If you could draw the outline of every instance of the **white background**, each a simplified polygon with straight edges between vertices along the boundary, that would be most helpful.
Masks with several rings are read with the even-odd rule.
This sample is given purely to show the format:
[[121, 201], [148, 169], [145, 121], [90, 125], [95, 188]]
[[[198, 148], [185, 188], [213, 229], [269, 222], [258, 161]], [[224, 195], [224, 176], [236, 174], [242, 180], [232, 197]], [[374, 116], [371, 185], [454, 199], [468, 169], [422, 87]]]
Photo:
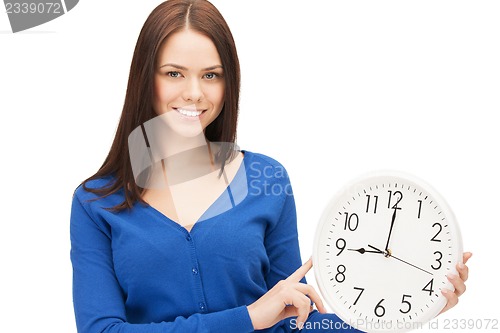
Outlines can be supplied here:
[[[213, 0], [231, 27], [238, 48], [242, 70], [242, 92], [238, 142], [241, 148], [270, 155], [285, 165], [290, 174], [296, 198], [302, 257], [305, 261], [312, 253], [312, 241], [319, 216], [333, 194], [347, 181], [371, 170], [396, 169], [412, 173], [432, 184], [448, 201], [460, 222], [465, 249], [475, 253], [469, 264], [471, 272], [467, 291], [456, 308], [439, 317], [439, 331], [444, 332], [444, 319], [498, 319], [498, 275], [492, 270], [498, 263], [500, 164], [498, 157], [500, 138], [497, 114], [500, 110], [500, 3], [496, 1], [355, 1]], [[0, 302], [2, 310], [0, 328], [1, 332], [76, 332], [72, 308], [69, 230], [70, 201], [74, 188], [101, 165], [109, 149], [122, 107], [132, 53], [140, 30], [148, 14], [161, 1], [100, 1], [82, 0], [72, 11], [56, 20], [22, 33], [12, 34], [6, 14], [0, 12], [0, 135], [2, 191], [1, 196], [0, 248], [1, 264]], [[311, 271], [307, 276], [310, 283], [315, 281]]]

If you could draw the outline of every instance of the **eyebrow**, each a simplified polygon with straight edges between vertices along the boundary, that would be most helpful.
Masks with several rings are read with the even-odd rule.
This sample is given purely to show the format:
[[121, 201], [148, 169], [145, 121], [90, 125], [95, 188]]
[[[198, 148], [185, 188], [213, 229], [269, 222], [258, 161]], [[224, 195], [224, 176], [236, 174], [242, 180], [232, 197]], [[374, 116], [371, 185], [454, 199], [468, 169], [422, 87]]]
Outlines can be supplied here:
[[[188, 70], [186, 67], [172, 63], [168, 63], [159, 67], [159, 68], [163, 68], [164, 67], [169, 66], [182, 70]], [[204, 71], [208, 71], [213, 70], [218, 68], [222, 68], [223, 70], [223, 66], [221, 65], [215, 65], [213, 66], [212, 66], [202, 69]]]

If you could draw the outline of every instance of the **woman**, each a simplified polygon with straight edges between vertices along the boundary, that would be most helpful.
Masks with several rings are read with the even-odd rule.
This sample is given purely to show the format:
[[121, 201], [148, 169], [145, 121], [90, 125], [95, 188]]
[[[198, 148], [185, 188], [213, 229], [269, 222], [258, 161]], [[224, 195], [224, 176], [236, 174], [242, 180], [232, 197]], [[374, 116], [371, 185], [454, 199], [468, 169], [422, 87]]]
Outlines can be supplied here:
[[[132, 61], [124, 108], [110, 152], [99, 171], [76, 189], [73, 199], [71, 222], [74, 304], [78, 332], [251, 332], [264, 328], [268, 332], [290, 332], [307, 320], [341, 322], [334, 314], [327, 314], [320, 298], [314, 289], [306, 284], [304, 277], [312, 265], [310, 260], [301, 266], [299, 251], [294, 200], [286, 170], [276, 161], [263, 155], [237, 149], [235, 144], [240, 81], [239, 63], [232, 35], [223, 18], [214, 6], [205, 0], [170, 0], [161, 4], [150, 14], [139, 36]], [[457, 291], [445, 294], [448, 300], [445, 310], [455, 305], [460, 294], [464, 292], [468, 269], [464, 266], [458, 268], [460, 275], [451, 280]], [[356, 331], [345, 324], [345, 331]], [[318, 311], [312, 309], [311, 302], [315, 303]]]

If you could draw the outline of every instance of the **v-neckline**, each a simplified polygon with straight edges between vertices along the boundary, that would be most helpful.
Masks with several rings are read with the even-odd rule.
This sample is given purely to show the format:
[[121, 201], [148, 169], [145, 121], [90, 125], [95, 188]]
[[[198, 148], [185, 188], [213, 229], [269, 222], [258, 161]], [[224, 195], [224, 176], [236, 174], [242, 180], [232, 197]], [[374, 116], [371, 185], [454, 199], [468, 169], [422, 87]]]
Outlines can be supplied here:
[[198, 219], [194, 222], [189, 230], [185, 227], [162, 212], [158, 209], [146, 202], [146, 209], [150, 209], [154, 214], [158, 215], [169, 223], [174, 225], [182, 231], [190, 235], [192, 234], [194, 229], [197, 225], [209, 220], [213, 219], [215, 217], [228, 211], [228, 210], [224, 211], [219, 214], [206, 218], [200, 221], [212, 208], [216, 204], [217, 204], [223, 195], [228, 192], [228, 191], [238, 177], [240, 172], [246, 161], [248, 152], [244, 150], [240, 150], [243, 156], [234, 176], [225, 188], [209, 206], [203, 212]]

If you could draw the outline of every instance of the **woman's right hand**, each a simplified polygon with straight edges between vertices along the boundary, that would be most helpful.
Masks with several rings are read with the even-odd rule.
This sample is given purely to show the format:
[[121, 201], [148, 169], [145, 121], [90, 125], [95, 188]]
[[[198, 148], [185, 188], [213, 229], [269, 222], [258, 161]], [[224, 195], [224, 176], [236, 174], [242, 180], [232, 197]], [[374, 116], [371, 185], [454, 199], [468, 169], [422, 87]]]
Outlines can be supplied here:
[[248, 306], [247, 308], [255, 330], [269, 328], [285, 318], [297, 316], [297, 326], [301, 329], [313, 308], [311, 304], [311, 300], [315, 303], [317, 308], [320, 313], [326, 313], [326, 310], [320, 297], [312, 286], [299, 282], [312, 267], [312, 259], [310, 259], [286, 279], [280, 281], [270, 290], [255, 302]]

